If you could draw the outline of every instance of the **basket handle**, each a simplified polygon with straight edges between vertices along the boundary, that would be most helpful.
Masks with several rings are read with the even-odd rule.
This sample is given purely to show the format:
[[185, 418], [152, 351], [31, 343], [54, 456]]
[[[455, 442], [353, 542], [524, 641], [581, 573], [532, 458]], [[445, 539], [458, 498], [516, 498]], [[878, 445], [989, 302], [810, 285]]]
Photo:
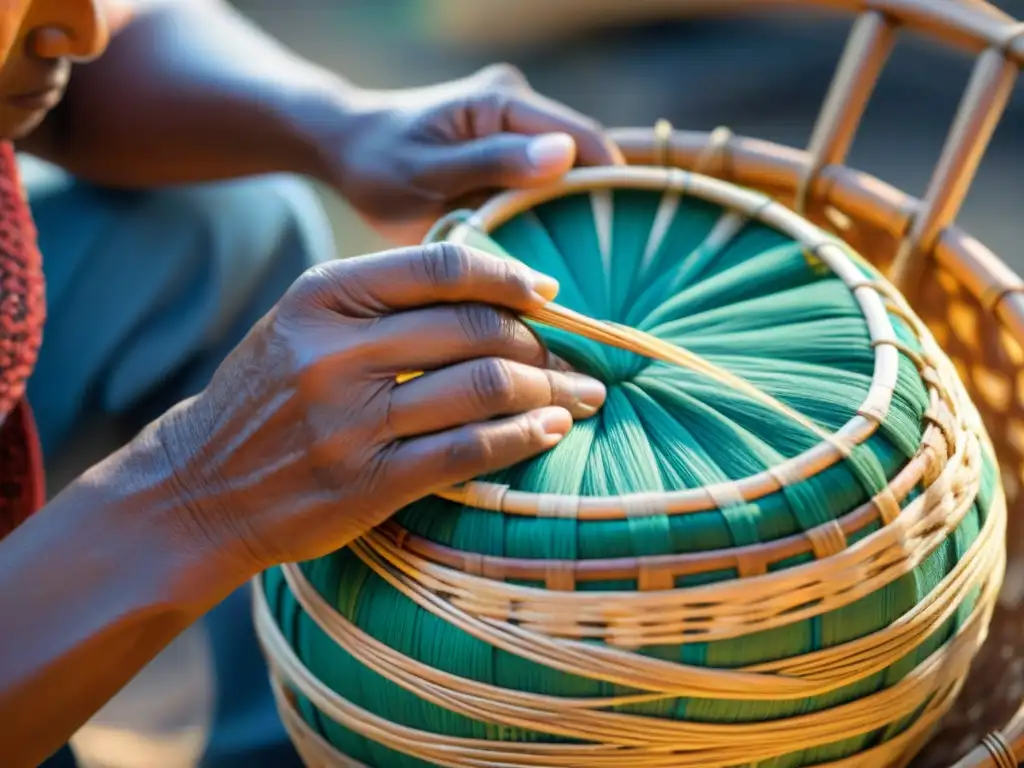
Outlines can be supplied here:
[[942, 10], [926, 9], [913, 2], [889, 4], [885, 11], [870, 10], [858, 16], [814, 129], [808, 149], [812, 158], [797, 192], [796, 207], [801, 212], [823, 168], [844, 162], [872, 94], [895, 43], [899, 25], [910, 20], [924, 27], [941, 22], [954, 30], [991, 26], [995, 27], [987, 46], [977, 59], [941, 153], [925, 193], [898, 248], [888, 277], [905, 294], [915, 287], [942, 232], [958, 215], [992, 136], [1006, 108], [1020, 68], [1013, 46], [1024, 33], [1024, 25], [983, 0], [963, 0], [943, 5]]
[[[978, 57], [941, 154], [924, 197], [913, 217], [911, 226], [901, 243], [891, 269], [891, 280], [904, 292], [916, 285], [941, 233], [958, 215], [992, 136], [1005, 110], [1019, 73], [1019, 65], [1008, 56], [1014, 42], [1024, 34], [1024, 22], [1007, 27], [1004, 38], [997, 44], [987, 49]], [[991, 6], [981, 6], [987, 14]]]

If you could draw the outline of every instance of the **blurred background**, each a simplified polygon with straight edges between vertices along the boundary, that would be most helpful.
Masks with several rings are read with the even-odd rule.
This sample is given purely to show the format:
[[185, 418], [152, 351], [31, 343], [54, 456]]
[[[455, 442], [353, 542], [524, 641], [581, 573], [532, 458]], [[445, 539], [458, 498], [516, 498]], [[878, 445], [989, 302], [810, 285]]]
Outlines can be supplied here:
[[[711, 129], [725, 124], [738, 133], [804, 146], [850, 27], [849, 16], [803, 12], [745, 14], [739, 19], [684, 18], [682, 7], [715, 6], [708, 0], [297, 0], [234, 0], [236, 6], [288, 45], [364, 87], [410, 87], [462, 76], [490, 62], [509, 61], [524, 71], [535, 88], [613, 126], [650, 125], [663, 116], [681, 129]], [[971, 57], [938, 49], [908, 35], [894, 53], [854, 146], [851, 163], [915, 195], [922, 194], [970, 73]], [[1024, 224], [1020, 205], [1024, 188], [1024, 88], [1018, 87], [960, 222], [1019, 271], [1024, 269]], [[326, 195], [342, 255], [364, 252], [379, 245], [333, 196]], [[1024, 17], [1024, 0], [1005, 0], [994, 4], [1018, 18]], [[940, 3], [974, 0], [933, 0]]]

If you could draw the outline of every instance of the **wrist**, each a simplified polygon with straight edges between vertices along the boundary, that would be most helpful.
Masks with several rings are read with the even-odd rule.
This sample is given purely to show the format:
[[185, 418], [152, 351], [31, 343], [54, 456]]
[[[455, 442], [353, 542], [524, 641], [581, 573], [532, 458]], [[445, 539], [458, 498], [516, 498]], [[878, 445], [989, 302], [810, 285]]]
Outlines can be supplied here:
[[296, 89], [288, 93], [280, 110], [282, 121], [296, 148], [294, 170], [337, 189], [344, 175], [345, 149], [373, 106], [369, 93], [332, 74], [313, 78], [308, 88]]
[[255, 573], [245, 569], [195, 523], [193, 513], [183, 498], [169, 454], [160, 437], [157, 423], [143, 430], [131, 443], [85, 473], [54, 500], [53, 505], [66, 507], [68, 515], [95, 516], [95, 520], [83, 521], [83, 530], [102, 532], [105, 550], [122, 560], [123, 572], [131, 573], [145, 593], [146, 601], [197, 618], [216, 605]]

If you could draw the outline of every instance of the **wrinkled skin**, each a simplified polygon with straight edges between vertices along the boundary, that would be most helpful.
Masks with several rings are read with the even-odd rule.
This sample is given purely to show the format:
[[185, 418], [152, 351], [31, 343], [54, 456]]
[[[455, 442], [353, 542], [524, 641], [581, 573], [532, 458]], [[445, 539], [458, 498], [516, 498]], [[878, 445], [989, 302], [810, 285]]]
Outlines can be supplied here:
[[[408, 243], [420, 240], [434, 221], [452, 208], [475, 203], [500, 189], [536, 186], [551, 183], [575, 165], [622, 164], [621, 152], [604, 135], [598, 123], [533, 91], [520, 73], [508, 65], [492, 65], [467, 78], [436, 86], [404, 90], [362, 92], [355, 100], [358, 105], [342, 144], [328, 131], [317, 140], [335, 173], [328, 178], [371, 225], [393, 242]], [[532, 139], [543, 137], [546, 151], [530, 153]], [[330, 154], [340, 143], [342, 148], [334, 157]]]
[[[184, 509], [220, 552], [233, 552], [242, 571], [251, 573], [282, 562], [301, 561], [332, 552], [386, 519], [399, 508], [434, 491], [516, 463], [555, 445], [570, 429], [573, 419], [591, 417], [604, 402], [605, 387], [553, 360], [536, 336], [513, 314], [541, 306], [558, 291], [555, 282], [522, 266], [476, 251], [447, 244], [398, 250], [327, 264], [304, 275], [224, 363], [205, 392], [163, 417], [157, 428], [170, 457]], [[398, 373], [423, 370], [426, 375], [397, 385]]]

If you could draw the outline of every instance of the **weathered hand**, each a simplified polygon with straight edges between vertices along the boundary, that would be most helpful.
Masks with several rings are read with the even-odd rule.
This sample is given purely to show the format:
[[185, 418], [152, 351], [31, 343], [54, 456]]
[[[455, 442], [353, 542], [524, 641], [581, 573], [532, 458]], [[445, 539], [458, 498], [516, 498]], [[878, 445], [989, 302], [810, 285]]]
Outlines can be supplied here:
[[[168, 454], [186, 519], [226, 555], [237, 558], [241, 568], [254, 572], [278, 563], [319, 557], [348, 543], [407, 504], [431, 492], [516, 463], [555, 445], [576, 419], [593, 415], [603, 402], [606, 390], [599, 382], [562, 368], [515, 313], [543, 305], [558, 290], [555, 282], [520, 265], [449, 244], [397, 250], [325, 264], [306, 273], [224, 362], [205, 391], [162, 417], [156, 431]], [[425, 376], [396, 385], [397, 373], [425, 369]]]
[[493, 65], [465, 79], [426, 88], [393, 91], [361, 92], [352, 98], [353, 109], [342, 138], [328, 133], [318, 141], [330, 167], [329, 179], [370, 224], [395, 243], [419, 242], [432, 223], [449, 209], [500, 189], [537, 185], [553, 181], [574, 166], [623, 163], [619, 150], [607, 139], [598, 123], [533, 91], [519, 71], [505, 65]]

